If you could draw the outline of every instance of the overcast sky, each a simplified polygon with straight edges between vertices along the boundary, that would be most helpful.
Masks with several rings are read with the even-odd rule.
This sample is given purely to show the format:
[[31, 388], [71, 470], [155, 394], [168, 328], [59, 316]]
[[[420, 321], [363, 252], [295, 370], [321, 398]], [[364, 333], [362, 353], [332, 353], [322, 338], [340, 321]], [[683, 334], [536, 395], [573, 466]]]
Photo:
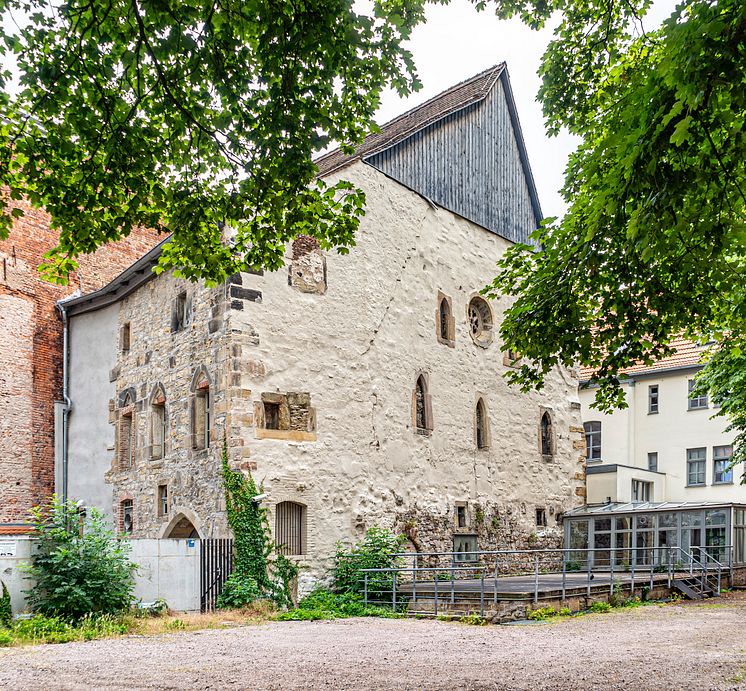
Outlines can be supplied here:
[[[423, 89], [403, 101], [394, 91], [385, 94], [377, 121], [381, 124], [453, 85], [499, 62], [506, 61], [528, 152], [544, 216], [562, 215], [565, 206], [559, 192], [562, 186], [567, 157], [576, 144], [567, 133], [551, 138], [546, 136], [540, 105], [535, 100], [540, 84], [537, 72], [541, 57], [552, 35], [551, 27], [538, 32], [529, 29], [518, 20], [501, 21], [488, 11], [477, 12], [471, 3], [464, 0], [451, 0], [451, 4], [430, 6], [427, 11], [427, 23], [416, 29], [409, 46], [414, 56]], [[656, 0], [645, 22], [646, 30], [654, 28], [674, 10], [676, 0]]]

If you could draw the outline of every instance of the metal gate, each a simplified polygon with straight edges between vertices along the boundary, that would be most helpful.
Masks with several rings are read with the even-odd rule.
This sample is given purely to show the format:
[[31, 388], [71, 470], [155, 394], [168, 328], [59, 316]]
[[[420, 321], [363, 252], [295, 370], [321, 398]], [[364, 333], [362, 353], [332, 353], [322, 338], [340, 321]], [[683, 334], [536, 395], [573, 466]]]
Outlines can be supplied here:
[[202, 539], [200, 543], [200, 574], [201, 612], [214, 610], [217, 599], [221, 592], [225, 582], [233, 571], [233, 539]]

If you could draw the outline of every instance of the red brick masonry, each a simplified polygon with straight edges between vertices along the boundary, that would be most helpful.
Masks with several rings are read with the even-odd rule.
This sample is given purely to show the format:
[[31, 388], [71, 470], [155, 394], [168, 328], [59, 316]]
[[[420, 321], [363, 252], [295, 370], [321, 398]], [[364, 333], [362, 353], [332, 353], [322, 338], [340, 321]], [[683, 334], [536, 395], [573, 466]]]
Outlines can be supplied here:
[[150, 230], [135, 231], [126, 240], [103, 247], [97, 253], [80, 258], [80, 269], [70, 277], [69, 286], [58, 286], [42, 281], [37, 270], [46, 252], [56, 245], [57, 234], [49, 228], [49, 216], [22, 203], [17, 204], [27, 214], [16, 222], [7, 240], [0, 240], [0, 524], [26, 522], [30, 508], [46, 499], [54, 489], [54, 402], [61, 399], [62, 375], [62, 323], [54, 303], [78, 291], [87, 293], [102, 287], [156, 244], [162, 237]]

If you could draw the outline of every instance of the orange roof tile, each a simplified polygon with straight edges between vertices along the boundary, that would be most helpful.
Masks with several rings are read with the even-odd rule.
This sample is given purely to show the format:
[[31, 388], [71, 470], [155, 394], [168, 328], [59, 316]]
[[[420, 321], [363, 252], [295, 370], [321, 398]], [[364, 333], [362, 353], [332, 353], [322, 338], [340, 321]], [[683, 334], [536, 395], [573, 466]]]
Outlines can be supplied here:
[[23, 526], [3, 525], [0, 524], [0, 535], [23, 535], [33, 533], [34, 529], [32, 525], [27, 526]]
[[[670, 345], [676, 352], [669, 356], [657, 361], [650, 365], [639, 363], [631, 366], [620, 371], [620, 374], [638, 374], [665, 370], [696, 365], [700, 364], [701, 358], [707, 347], [696, 344], [684, 338], [673, 339]], [[588, 381], [592, 379], [595, 372], [594, 368], [580, 368], [579, 377], [581, 381]]]

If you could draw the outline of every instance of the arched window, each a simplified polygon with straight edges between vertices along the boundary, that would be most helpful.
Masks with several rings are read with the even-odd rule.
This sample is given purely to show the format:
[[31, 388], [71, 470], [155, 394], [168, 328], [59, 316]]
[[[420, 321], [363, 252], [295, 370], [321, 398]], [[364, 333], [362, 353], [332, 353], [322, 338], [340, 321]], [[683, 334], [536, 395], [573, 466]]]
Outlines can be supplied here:
[[432, 409], [431, 398], [428, 392], [427, 383], [424, 375], [422, 373], [417, 380], [414, 393], [414, 420], [417, 433], [425, 434], [429, 432], [433, 429], [432, 418]]
[[117, 451], [118, 465], [120, 470], [130, 469], [134, 464], [135, 445], [134, 402], [133, 395], [128, 391], [121, 400], [120, 412], [118, 430], [118, 447]]
[[592, 421], [584, 423], [585, 436], [586, 442], [587, 460], [591, 461], [596, 460], [601, 460], [601, 421]]
[[478, 449], [487, 449], [489, 446], [489, 438], [488, 423], [486, 407], [482, 398], [477, 401], [475, 412], [475, 420], [476, 442]]
[[541, 417], [540, 426], [540, 446], [542, 455], [547, 456], [553, 455], [553, 436], [551, 416], [548, 411], [544, 411]]
[[306, 506], [290, 501], [277, 503], [275, 511], [275, 541], [279, 548], [280, 552], [286, 555], [301, 555], [306, 553]]
[[440, 312], [440, 335], [443, 340], [449, 340], [448, 326], [448, 322], [450, 315], [450, 308], [445, 297], [443, 297], [440, 302], [439, 308]]
[[162, 386], [158, 384], [151, 395], [151, 412], [150, 429], [151, 459], [162, 459], [165, 455], [165, 446], [167, 437], [166, 402], [165, 393]]
[[438, 342], [453, 348], [455, 344], [455, 319], [452, 312], [451, 298], [445, 295], [439, 291], [436, 315], [436, 333]]
[[193, 441], [192, 446], [196, 449], [206, 449], [210, 447], [211, 427], [211, 401], [210, 382], [204, 369], [200, 369], [196, 374], [193, 380], [193, 389], [194, 393], [192, 409], [192, 435]]

